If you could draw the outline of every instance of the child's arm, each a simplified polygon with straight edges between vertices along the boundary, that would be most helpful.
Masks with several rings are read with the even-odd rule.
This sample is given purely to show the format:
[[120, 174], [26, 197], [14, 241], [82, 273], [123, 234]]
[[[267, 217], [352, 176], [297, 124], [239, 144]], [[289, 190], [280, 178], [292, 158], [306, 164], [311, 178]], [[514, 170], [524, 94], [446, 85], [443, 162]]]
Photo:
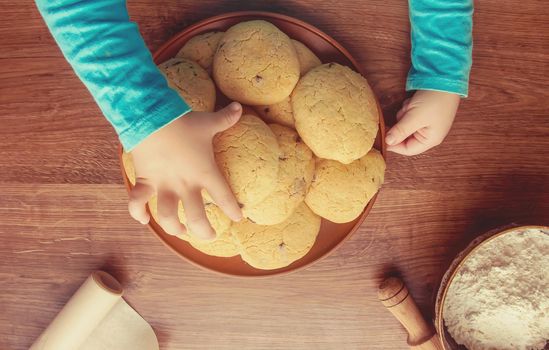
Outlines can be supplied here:
[[130, 22], [124, 0], [94, 0], [90, 1], [68, 0], [36, 0], [37, 5], [58, 45], [76, 73], [89, 90], [105, 116], [114, 127], [125, 149], [129, 152], [148, 135], [180, 116], [190, 111], [190, 107], [182, 100], [176, 92], [168, 87], [166, 80], [153, 62], [135, 23]]
[[406, 100], [397, 115], [398, 122], [387, 134], [388, 149], [394, 152], [409, 155], [419, 154], [439, 144], [445, 137], [451, 128], [459, 102], [460, 97], [466, 97], [468, 92], [468, 83], [471, 64], [472, 42], [472, 22], [473, 0], [409, 0], [412, 50], [411, 55], [412, 66], [407, 79], [406, 90], [418, 90], [411, 99]]
[[[132, 151], [136, 168], [137, 183], [130, 195], [129, 212], [137, 220], [143, 223], [148, 222], [149, 216], [145, 209], [146, 202], [156, 191], [159, 195], [158, 208], [161, 226], [169, 233], [180, 234], [185, 230], [177, 218], [177, 206], [180, 198], [184, 199], [189, 228], [196, 234], [205, 237], [212, 237], [213, 231], [207, 220], [200, 194], [202, 188], [207, 189], [218, 205], [234, 220], [241, 218], [241, 211], [228, 185], [215, 164], [211, 142], [214, 134], [229, 127], [238, 120], [242, 108], [237, 104], [232, 110], [227, 108], [217, 113], [190, 112], [190, 108], [175, 91], [168, 87], [167, 82], [154, 63], [135, 24], [130, 22], [124, 0], [36, 0], [37, 5], [58, 45], [76, 73], [90, 91], [105, 116], [114, 127], [126, 151]], [[186, 113], [185, 118], [178, 118]]]

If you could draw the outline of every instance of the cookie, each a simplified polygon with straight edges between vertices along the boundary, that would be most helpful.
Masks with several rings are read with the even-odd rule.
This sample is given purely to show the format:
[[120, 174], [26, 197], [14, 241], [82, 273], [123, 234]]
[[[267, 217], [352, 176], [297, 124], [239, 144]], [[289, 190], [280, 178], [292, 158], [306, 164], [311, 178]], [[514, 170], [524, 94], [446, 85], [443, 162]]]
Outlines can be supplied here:
[[275, 136], [269, 127], [257, 116], [246, 114], [232, 127], [223, 132], [216, 135], [213, 142], [216, 161], [221, 171], [227, 180], [237, 200], [244, 209], [260, 202], [268, 196], [274, 189], [278, 178], [279, 162], [279, 147]]
[[[264, 120], [270, 123], [276, 123], [293, 128], [295, 128], [295, 123], [291, 103], [290, 97], [287, 98], [278, 103], [270, 105], [264, 105], [256, 106], [256, 109]], [[296, 50], [300, 66], [300, 73], [301, 77], [311, 69], [322, 64], [320, 60], [310, 49], [308, 49], [305, 45], [298, 41], [291, 39], [292, 42]]]
[[[208, 255], [223, 257], [229, 257], [238, 255], [239, 253], [236, 245], [229, 230], [231, 225], [231, 221], [218, 206], [211, 202], [205, 200], [204, 204], [208, 220], [216, 233], [216, 240], [209, 241], [201, 240], [193, 236], [191, 231], [177, 237], [190, 243], [196, 249]], [[154, 220], [158, 222], [157, 197], [153, 196], [148, 204], [150, 213]], [[178, 216], [181, 223], [186, 224], [186, 219], [182, 202], [180, 200], [178, 207]]]
[[213, 112], [215, 108], [216, 93], [215, 86], [208, 74], [200, 65], [192, 61], [182, 58], [173, 58], [159, 65], [159, 69], [165, 76], [170, 87], [178, 92], [181, 97], [189, 104], [193, 111]]
[[303, 201], [308, 188], [312, 180], [315, 166], [315, 161], [311, 151], [298, 136], [297, 132], [289, 128], [275, 124], [271, 124], [270, 126], [276, 137], [280, 148], [279, 167], [278, 179], [273, 192], [267, 196], [264, 200], [257, 204], [244, 209], [244, 215], [255, 223], [262, 225], [272, 225], [277, 224], [287, 219]]
[[347, 164], [362, 157], [372, 148], [378, 131], [379, 115], [375, 97], [366, 80], [359, 74], [344, 66], [334, 63], [330, 63], [314, 68], [302, 77], [292, 94], [291, 101], [295, 122], [295, 127], [305, 142], [319, 158], [331, 159]]
[[298, 60], [300, 64], [300, 75], [302, 76], [312, 69], [322, 64], [320, 60], [307, 46], [300, 42], [296, 40], [291, 39], [292, 44], [293, 44], [297, 54]]
[[265, 121], [271, 123], [277, 123], [289, 127], [294, 128], [295, 123], [290, 100], [290, 97], [285, 98], [285, 99], [278, 103], [270, 105], [266, 105], [256, 106], [256, 110]]
[[186, 235], [183, 239], [187, 241], [196, 249], [206, 254], [211, 256], [224, 257], [231, 257], [239, 255], [239, 249], [235, 242], [230, 229], [218, 235], [214, 241], [204, 241], [198, 240]]
[[122, 155], [122, 164], [126, 175], [131, 185], [135, 185], [136, 181], [136, 175], [133, 160], [131, 153], [123, 152]]
[[211, 72], [213, 58], [218, 46], [220, 40], [224, 34], [224, 32], [210, 32], [198, 35], [191, 38], [179, 51], [176, 55], [176, 57], [184, 58], [193, 61], [197, 63], [208, 72]]
[[299, 62], [296, 51], [288, 36], [272, 24], [261, 19], [239, 23], [229, 28], [221, 39], [213, 61], [213, 77], [220, 90], [229, 98], [250, 105], [265, 105], [277, 103], [290, 95], [299, 78]]
[[255, 224], [248, 220], [244, 220], [233, 224], [230, 230], [239, 248], [243, 260], [255, 268], [266, 270], [282, 268], [287, 266], [306, 255], [312, 247], [320, 230], [321, 218], [315, 214], [303, 203], [296, 210], [293, 215], [283, 222], [276, 225], [264, 226]]
[[343, 164], [336, 161], [318, 158], [314, 177], [305, 199], [306, 203], [312, 211], [324, 218], [336, 223], [343, 223], [352, 221], [360, 215], [370, 200], [376, 193], [384, 181], [385, 162], [381, 154], [376, 150], [371, 150], [367, 155], [349, 164]]

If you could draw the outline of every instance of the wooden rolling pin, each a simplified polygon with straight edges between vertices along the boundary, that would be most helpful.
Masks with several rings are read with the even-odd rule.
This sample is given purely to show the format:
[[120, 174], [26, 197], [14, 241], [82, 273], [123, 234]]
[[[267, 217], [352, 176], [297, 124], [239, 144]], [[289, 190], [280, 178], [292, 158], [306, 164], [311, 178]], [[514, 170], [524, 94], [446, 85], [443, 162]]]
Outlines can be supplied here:
[[387, 309], [395, 316], [408, 332], [408, 343], [413, 350], [444, 350], [439, 337], [433, 327], [426, 322], [423, 317], [403, 281], [398, 278], [391, 277], [382, 282], [378, 291], [378, 298]]

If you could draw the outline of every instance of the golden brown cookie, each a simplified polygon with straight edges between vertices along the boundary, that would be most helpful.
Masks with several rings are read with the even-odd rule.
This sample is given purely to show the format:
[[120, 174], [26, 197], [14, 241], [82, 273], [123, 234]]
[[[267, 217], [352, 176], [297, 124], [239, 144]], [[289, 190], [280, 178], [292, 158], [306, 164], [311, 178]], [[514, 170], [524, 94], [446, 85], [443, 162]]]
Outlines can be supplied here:
[[221, 38], [224, 34], [224, 32], [217, 32], [209, 32], [192, 37], [179, 51], [176, 55], [176, 57], [184, 58], [196, 62], [207, 71], [211, 73], [213, 58]]
[[[256, 109], [263, 119], [267, 122], [272, 123], [276, 123], [293, 128], [295, 128], [295, 123], [291, 103], [290, 96], [289, 96], [277, 104], [256, 106]], [[322, 64], [320, 60], [310, 49], [308, 49], [305, 45], [298, 41], [291, 39], [297, 53], [298, 59], [300, 63], [300, 73], [301, 77], [311, 69]]]
[[213, 241], [202, 241], [194, 238], [190, 236], [186, 235], [182, 238], [187, 241], [196, 249], [206, 254], [211, 256], [224, 257], [231, 257], [239, 255], [239, 249], [235, 242], [230, 230], [226, 230], [226, 231], [217, 236], [217, 238]]
[[[222, 211], [218, 206], [204, 199], [204, 204], [208, 220], [216, 233], [216, 240], [208, 241], [199, 239], [194, 237], [191, 231], [177, 237], [190, 243], [193, 247], [202, 252], [209, 255], [223, 257], [228, 257], [235, 256], [239, 254], [237, 247], [232, 238], [231, 232], [228, 231], [231, 225], [231, 221]], [[148, 204], [150, 213], [154, 220], [158, 222], [157, 197], [153, 196]], [[186, 224], [186, 218], [182, 202], [180, 200], [178, 207], [178, 215], [181, 223]]]
[[171, 88], [177, 91], [180, 95], [194, 111], [214, 112], [215, 107], [216, 93], [215, 86], [208, 74], [200, 65], [192, 61], [182, 58], [173, 58], [159, 65], [159, 68], [166, 77]]
[[312, 69], [322, 64], [320, 60], [307, 46], [300, 42], [292, 39], [292, 43], [295, 47], [298, 58], [300, 65], [300, 75], [302, 76]]
[[295, 123], [290, 100], [290, 97], [285, 98], [285, 99], [278, 103], [270, 105], [262, 105], [255, 108], [264, 121], [271, 123], [277, 123], [288, 127], [295, 128]]
[[352, 221], [360, 215], [370, 200], [376, 193], [384, 181], [385, 162], [381, 154], [376, 150], [371, 150], [367, 155], [349, 164], [344, 164], [331, 160], [317, 159], [315, 173], [312, 183], [306, 196], [305, 201], [311, 210], [322, 217], [336, 223], [343, 223]]
[[248, 220], [244, 220], [233, 224], [230, 229], [241, 253], [242, 259], [255, 268], [267, 270], [282, 268], [301, 258], [309, 252], [313, 245], [320, 229], [321, 222], [321, 218], [315, 214], [303, 203], [296, 210], [293, 215], [283, 222], [276, 225], [264, 226], [255, 224]]
[[135, 185], [136, 181], [136, 176], [135, 169], [132, 156], [131, 153], [123, 152], [122, 155], [122, 161], [125, 172], [127, 177], [129, 181], [132, 185]]
[[303, 201], [308, 188], [313, 178], [315, 163], [311, 150], [307, 147], [294, 130], [277, 124], [271, 124], [270, 127], [276, 136], [280, 149], [280, 162], [278, 179], [274, 191], [270, 194], [261, 202], [244, 209], [244, 215], [255, 223], [262, 225], [272, 225], [277, 224], [287, 219]]
[[344, 66], [334, 63], [330, 63], [314, 68], [301, 78], [292, 94], [291, 100], [296, 129], [305, 142], [319, 158], [331, 159], [348, 164], [365, 155], [372, 147], [378, 131], [379, 119], [379, 113], [374, 95], [366, 80], [359, 74]]
[[228, 29], [221, 39], [214, 58], [213, 67], [213, 77], [220, 90], [229, 98], [250, 105], [264, 105], [278, 103], [291, 94], [299, 78], [299, 63], [296, 51], [288, 36], [272, 24], [261, 19], [239, 23]]
[[260, 202], [264, 199], [274, 190], [278, 177], [280, 150], [275, 136], [269, 127], [258, 117], [248, 114], [242, 116], [238, 123], [224, 132], [217, 134], [214, 138], [214, 151], [217, 164], [227, 180], [238, 201], [244, 209]]

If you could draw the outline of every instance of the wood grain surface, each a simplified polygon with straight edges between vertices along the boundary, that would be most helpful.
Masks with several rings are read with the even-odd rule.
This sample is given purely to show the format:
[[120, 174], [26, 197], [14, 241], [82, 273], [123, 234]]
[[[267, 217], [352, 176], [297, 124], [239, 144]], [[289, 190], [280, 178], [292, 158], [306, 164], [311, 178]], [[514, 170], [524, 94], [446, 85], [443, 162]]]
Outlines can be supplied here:
[[[510, 223], [549, 224], [549, 3], [535, 0], [511, 1], [483, 0], [476, 3], [474, 19], [474, 59], [469, 98], [462, 103], [453, 129], [442, 146], [412, 159], [390, 154], [385, 184], [372, 211], [360, 231], [330, 257], [304, 271], [283, 277], [253, 280], [222, 277], [198, 269], [174, 256], [142, 226], [132, 221], [126, 211], [126, 197], [117, 163], [115, 134], [60, 53], [32, 2], [0, 0], [0, 171], [0, 349], [27, 349], [93, 269], [103, 269], [114, 274], [126, 287], [125, 299], [153, 326], [164, 349], [407, 349], [405, 331], [376, 298], [377, 285], [389, 272], [401, 275], [425, 315], [431, 316], [433, 292], [450, 258], [474, 237], [491, 228]], [[398, 0], [202, 1], [128, 1], [131, 18], [137, 22], [151, 51], [189, 24], [214, 15], [233, 10], [270, 10], [294, 16], [313, 24], [339, 40], [360, 62], [382, 103], [389, 126], [404, 97], [404, 82], [409, 63], [409, 27], [406, 1]]]

